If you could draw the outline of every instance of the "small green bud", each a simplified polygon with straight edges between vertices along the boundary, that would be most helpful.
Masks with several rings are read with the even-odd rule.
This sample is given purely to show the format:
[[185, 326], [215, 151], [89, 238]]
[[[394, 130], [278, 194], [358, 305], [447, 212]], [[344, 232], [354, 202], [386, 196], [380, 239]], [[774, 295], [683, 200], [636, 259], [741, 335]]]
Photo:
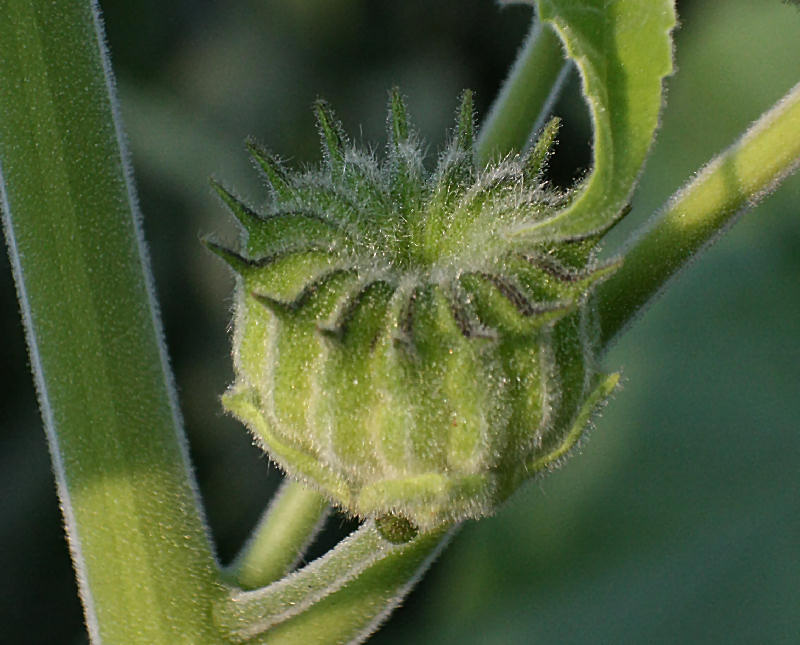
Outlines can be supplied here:
[[388, 541], [394, 544], [402, 544], [411, 541], [418, 533], [418, 529], [406, 518], [391, 514], [378, 516], [375, 521], [376, 527], [382, 536]]
[[530, 223], [554, 218], [573, 196], [551, 190], [540, 178], [559, 124], [551, 121], [527, 155], [510, 157], [483, 169], [475, 166], [472, 97], [464, 92], [452, 137], [432, 173], [424, 169], [420, 142], [408, 121], [403, 98], [394, 90], [389, 100], [389, 140], [384, 160], [351, 145], [328, 105], [319, 101], [315, 107], [325, 163], [304, 172], [290, 172], [255, 143], [247, 146], [272, 189], [272, 203], [258, 214], [221, 186], [213, 186], [246, 231], [245, 250], [240, 253], [210, 245], [239, 275], [234, 330], [235, 382], [223, 398], [224, 406], [247, 425], [259, 443], [288, 474], [323, 492], [335, 504], [356, 516], [372, 516], [387, 540], [403, 542], [420, 530], [489, 514], [526, 479], [558, 463], [580, 437], [591, 416], [615, 387], [618, 375], [602, 376], [595, 366], [595, 320], [588, 296], [618, 266], [595, 261], [598, 237], [553, 234], [532, 244], [517, 234]]

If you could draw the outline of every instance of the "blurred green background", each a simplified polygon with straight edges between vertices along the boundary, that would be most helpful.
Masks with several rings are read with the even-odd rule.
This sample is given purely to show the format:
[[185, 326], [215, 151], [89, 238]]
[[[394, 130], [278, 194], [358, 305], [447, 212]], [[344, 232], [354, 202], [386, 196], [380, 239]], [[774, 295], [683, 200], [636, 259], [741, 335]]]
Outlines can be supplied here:
[[[796, 176], [737, 225], [678, 279], [605, 360], [609, 369], [623, 368], [625, 383], [583, 449], [564, 469], [518, 493], [493, 519], [467, 523], [444, 555], [373, 642], [454, 644], [607, 643], [800, 643], [800, 176]], [[445, 138], [461, 88], [474, 88], [483, 115], [529, 25], [529, 8], [500, 8], [489, 0], [433, 1], [335, 0], [126, 2], [108, 0], [102, 4], [169, 347], [200, 485], [222, 560], [229, 560], [258, 516], [280, 475], [251, 445], [243, 428], [222, 414], [218, 398], [231, 379], [228, 332], [233, 280], [221, 263], [200, 247], [198, 236], [213, 232], [231, 241], [235, 230], [207, 186], [212, 174], [257, 203], [266, 196], [243, 151], [243, 139], [250, 134], [295, 163], [313, 162], [319, 155], [310, 107], [317, 95], [329, 99], [354, 137], [382, 146], [387, 88], [399, 84], [433, 157]], [[800, 79], [800, 9], [777, 0], [683, 1], [676, 40], [677, 74], [669, 80], [663, 124], [629, 218], [610, 246], [643, 221], [696, 170]], [[0, 643], [81, 643], [85, 637], [25, 350], [7, 258], [0, 257], [0, 572]], [[574, 75], [556, 109], [566, 124], [553, 170], [554, 182], [567, 182], [588, 165], [590, 133]], [[349, 525], [336, 516], [322, 540], [332, 540]]]

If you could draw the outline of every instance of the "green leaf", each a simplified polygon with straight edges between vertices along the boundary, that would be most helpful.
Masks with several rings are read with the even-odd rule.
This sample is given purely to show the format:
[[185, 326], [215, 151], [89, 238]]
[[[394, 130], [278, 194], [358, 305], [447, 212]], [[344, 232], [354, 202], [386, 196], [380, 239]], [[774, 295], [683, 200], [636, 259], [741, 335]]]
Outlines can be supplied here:
[[515, 233], [533, 241], [556, 236], [577, 238], [604, 231], [614, 223], [627, 203], [648, 152], [658, 124], [663, 92], [662, 79], [673, 71], [671, 33], [676, 21], [673, 0], [537, 0], [540, 20], [551, 24], [563, 41], [569, 56], [577, 66], [582, 78], [582, 86], [594, 127], [594, 168], [577, 195], [569, 206], [552, 218], [519, 228]]

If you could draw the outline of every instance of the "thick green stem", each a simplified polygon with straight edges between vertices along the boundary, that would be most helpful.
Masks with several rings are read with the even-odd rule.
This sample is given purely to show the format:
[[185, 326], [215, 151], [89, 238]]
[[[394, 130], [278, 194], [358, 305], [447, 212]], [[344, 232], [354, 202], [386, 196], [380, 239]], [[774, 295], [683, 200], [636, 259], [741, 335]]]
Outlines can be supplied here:
[[114, 108], [113, 90], [96, 4], [87, 1], [0, 0], [0, 190], [4, 224], [67, 532], [92, 640], [109, 643], [149, 643], [220, 642], [207, 617], [212, 600], [224, 593], [198, 501], [166, 361], [147, 268], [130, 179]]
[[778, 183], [800, 164], [800, 83], [759, 119], [738, 142], [711, 162], [683, 189], [672, 198], [663, 211], [642, 234], [628, 244], [622, 268], [598, 289], [598, 302], [601, 316], [602, 344], [607, 348], [618, 334], [659, 291], [670, 278], [711, 242], [745, 209], [753, 206], [776, 187]]
[[482, 126], [476, 148], [477, 162], [481, 165], [514, 152], [519, 152], [524, 149], [533, 131], [542, 125], [553, 102], [556, 98], [569, 64], [565, 59], [560, 39], [548, 25], [537, 20], [533, 24], [529, 35], [520, 52], [512, 69]]
[[254, 589], [271, 583], [285, 575], [302, 555], [326, 518], [329, 510], [327, 500], [318, 493], [297, 482], [286, 480], [271, 502], [251, 537], [226, 573], [231, 582], [244, 589]]

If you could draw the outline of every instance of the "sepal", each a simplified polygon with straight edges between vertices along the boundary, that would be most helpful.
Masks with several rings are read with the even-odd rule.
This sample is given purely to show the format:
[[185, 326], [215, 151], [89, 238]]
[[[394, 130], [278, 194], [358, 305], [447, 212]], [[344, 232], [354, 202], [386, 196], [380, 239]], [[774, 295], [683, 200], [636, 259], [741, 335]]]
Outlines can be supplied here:
[[344, 165], [347, 138], [340, 122], [336, 118], [328, 103], [319, 98], [315, 103], [314, 109], [323, 150], [324, 157], [333, 173], [337, 173], [341, 171]]
[[252, 159], [260, 170], [272, 190], [274, 196], [278, 203], [284, 203], [291, 202], [295, 195], [289, 176], [285, 171], [278, 159], [264, 148], [251, 139], [247, 139], [246, 147], [250, 154]]
[[561, 119], [557, 117], [552, 117], [544, 127], [533, 145], [525, 156], [522, 162], [524, 167], [523, 174], [526, 181], [537, 183], [541, 181], [542, 176], [547, 166], [547, 162], [553, 151], [561, 124]]

